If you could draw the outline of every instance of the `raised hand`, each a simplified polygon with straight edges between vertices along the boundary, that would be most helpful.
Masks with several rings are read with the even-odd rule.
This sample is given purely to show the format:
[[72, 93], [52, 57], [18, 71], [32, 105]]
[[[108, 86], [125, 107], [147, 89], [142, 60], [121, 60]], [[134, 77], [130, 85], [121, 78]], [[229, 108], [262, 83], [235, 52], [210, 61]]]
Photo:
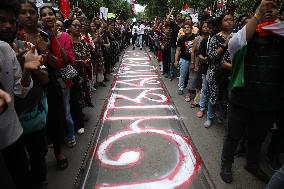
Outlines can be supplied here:
[[28, 49], [24, 48], [25, 49], [20, 48], [19, 49], [15, 43], [14, 44], [13, 42], [12, 47], [16, 54], [17, 59], [21, 66], [23, 66], [25, 61], [25, 59], [24, 55], [27, 53]]
[[42, 64], [44, 60], [45, 59], [46, 59], [47, 54], [38, 56], [39, 55], [35, 55], [35, 51], [36, 47], [34, 46], [32, 46], [30, 50], [26, 53], [24, 57], [25, 57], [24, 69], [31, 70], [38, 70]]

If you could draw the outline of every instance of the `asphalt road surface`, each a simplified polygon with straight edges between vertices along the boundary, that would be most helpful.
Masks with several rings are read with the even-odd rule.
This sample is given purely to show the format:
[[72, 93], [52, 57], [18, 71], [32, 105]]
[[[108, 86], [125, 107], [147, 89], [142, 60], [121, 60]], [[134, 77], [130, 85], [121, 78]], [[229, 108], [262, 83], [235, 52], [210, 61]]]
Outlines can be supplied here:
[[[76, 137], [77, 145], [71, 149], [64, 147], [63, 151], [69, 162], [69, 167], [63, 171], [57, 170], [52, 148], [50, 149], [47, 157], [48, 173], [48, 189], [62, 189], [127, 188], [135, 189], [140, 188], [146, 189], [183, 188], [197, 189], [201, 188], [232, 189], [264, 189], [266, 185], [244, 170], [245, 158], [236, 156], [233, 168], [234, 179], [232, 184], [227, 184], [222, 181], [219, 175], [220, 167], [220, 158], [225, 131], [225, 125], [214, 125], [209, 129], [205, 129], [203, 125], [205, 118], [199, 119], [195, 115], [199, 108], [191, 109], [189, 103], [184, 101], [184, 97], [177, 94], [177, 79], [172, 81], [158, 74], [159, 65], [154, 58], [150, 59], [153, 55], [148, 56], [145, 50], [141, 51], [138, 49], [134, 51], [128, 49], [121, 58], [121, 63], [116, 74], [108, 76], [112, 82], [106, 83], [108, 87], [100, 88], [92, 94], [92, 101], [95, 107], [83, 109], [88, 120], [85, 124], [85, 133]], [[267, 173], [274, 174], [270, 171], [263, 152], [261, 159], [261, 165]]]
[[80, 188], [85, 189], [103, 188], [128, 189], [161, 189], [184, 188], [201, 189], [210, 188], [210, 183], [207, 178], [206, 173], [201, 159], [189, 137], [190, 133], [186, 130], [156, 69], [153, 65], [148, 54], [144, 51], [135, 50], [137, 51], [127, 50], [124, 55], [117, 74], [114, 79], [109, 95], [108, 99], [104, 107], [101, 119], [101, 124], [97, 131], [92, 144], [92, 153], [89, 153], [84, 171], [79, 181]]

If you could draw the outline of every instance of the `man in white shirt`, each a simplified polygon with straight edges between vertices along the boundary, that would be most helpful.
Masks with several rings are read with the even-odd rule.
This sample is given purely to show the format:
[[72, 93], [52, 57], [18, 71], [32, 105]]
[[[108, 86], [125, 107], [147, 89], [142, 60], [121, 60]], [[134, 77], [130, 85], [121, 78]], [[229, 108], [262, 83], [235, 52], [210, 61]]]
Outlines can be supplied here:
[[132, 26], [132, 40], [133, 50], [135, 50], [135, 46], [137, 38], [137, 35], [138, 27], [136, 23]]
[[145, 30], [144, 32], [145, 28], [145, 25], [141, 22], [142, 23], [138, 23], [138, 29], [137, 33], [139, 45], [140, 46], [140, 50], [142, 50], [143, 44], [144, 34]]

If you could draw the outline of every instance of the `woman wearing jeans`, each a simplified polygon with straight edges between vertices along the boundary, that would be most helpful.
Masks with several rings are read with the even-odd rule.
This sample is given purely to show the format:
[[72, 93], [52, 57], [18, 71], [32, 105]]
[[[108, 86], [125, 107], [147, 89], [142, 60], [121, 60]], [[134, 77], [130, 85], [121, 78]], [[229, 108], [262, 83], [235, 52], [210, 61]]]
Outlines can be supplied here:
[[[175, 58], [175, 63], [176, 67], [179, 63], [180, 67], [180, 74], [178, 88], [178, 93], [179, 95], [183, 95], [184, 94], [185, 82], [186, 77], [189, 71], [190, 62], [191, 58], [192, 48], [193, 42], [195, 38], [195, 37], [192, 33], [192, 27], [190, 24], [186, 23], [184, 27], [185, 35], [181, 36], [178, 40], [177, 44], [177, 48]], [[179, 57], [181, 59], [178, 61]]]
[[226, 82], [228, 83], [228, 78], [226, 78], [227, 74], [226, 75], [226, 70], [228, 65], [225, 60], [229, 60], [229, 54], [227, 48], [228, 42], [230, 38], [233, 26], [233, 16], [230, 14], [224, 14], [219, 17], [219, 26], [221, 27], [221, 31], [212, 37], [209, 43], [208, 50], [208, 55], [210, 62], [208, 70], [207, 75], [209, 90], [209, 99], [207, 115], [207, 119], [204, 125], [206, 129], [212, 126], [214, 117], [216, 112], [217, 108], [219, 109], [220, 117], [220, 121], [224, 120], [224, 115], [225, 109], [221, 105], [220, 101], [222, 96], [223, 97], [227, 89], [228, 88], [224, 87]]

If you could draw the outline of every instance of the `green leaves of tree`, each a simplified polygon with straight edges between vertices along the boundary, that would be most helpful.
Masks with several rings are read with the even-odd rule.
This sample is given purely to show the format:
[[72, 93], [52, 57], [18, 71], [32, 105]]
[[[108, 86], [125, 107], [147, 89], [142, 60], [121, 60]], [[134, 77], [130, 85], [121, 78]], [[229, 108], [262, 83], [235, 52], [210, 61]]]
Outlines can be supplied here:
[[124, 0], [79, 0], [79, 7], [85, 12], [86, 16], [90, 19], [92, 19], [94, 14], [95, 13], [99, 14], [99, 8], [102, 7], [107, 7], [109, 12], [115, 13], [115, 14], [120, 16], [121, 19], [128, 19], [130, 15], [129, 14], [129, 10], [127, 10], [126, 3], [126, 1]]
[[[169, 8], [175, 7], [176, 10], [181, 10], [183, 6], [187, 3], [188, 3], [190, 8], [193, 8], [199, 12], [201, 12], [210, 6], [213, 11], [216, 6], [216, 4], [217, 0], [165, 0], [136, 0], [135, 2], [143, 5], [147, 5], [145, 12], [147, 18], [152, 18], [156, 16], [164, 16], [169, 13]], [[256, 0], [227, 0], [227, 7], [229, 10], [234, 12], [236, 16], [238, 16], [242, 14], [247, 14], [251, 12], [254, 4]]]

